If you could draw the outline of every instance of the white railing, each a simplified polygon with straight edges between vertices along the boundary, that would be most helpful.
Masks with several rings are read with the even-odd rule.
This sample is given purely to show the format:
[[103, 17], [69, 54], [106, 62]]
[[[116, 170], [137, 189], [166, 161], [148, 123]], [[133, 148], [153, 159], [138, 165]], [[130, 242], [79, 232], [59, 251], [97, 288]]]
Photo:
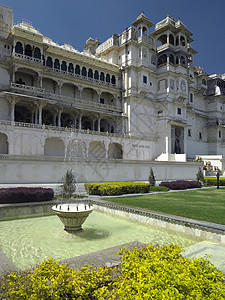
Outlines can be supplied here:
[[23, 91], [29, 91], [41, 93], [43, 94], [45, 91], [45, 89], [32, 86], [30, 86], [23, 84], [15, 83], [11, 83], [11, 88], [16, 89]]
[[41, 63], [42, 65], [43, 61], [44, 60], [36, 58], [31, 56], [27, 56], [19, 53], [13, 52], [12, 55], [14, 57], [22, 59], [26, 61], [30, 61], [36, 63]]
[[0, 126], [10, 126], [24, 128], [28, 128], [46, 130], [51, 130], [55, 131], [71, 133], [71, 132], [84, 134], [102, 136], [114, 137], [118, 137], [122, 138], [126, 137], [128, 138], [129, 136], [125, 134], [115, 133], [103, 132], [90, 130], [88, 129], [86, 130], [82, 129], [78, 129], [71, 127], [61, 127], [49, 125], [44, 125], [46, 124], [41, 125], [32, 123], [27, 123], [11, 121], [4, 120], [0, 120]]
[[142, 42], [146, 43], [153, 47], [155, 50], [156, 46], [156, 41], [152, 38], [151, 37], [146, 35], [143, 35], [139, 37], [138, 40], [139, 43]]
[[28, 91], [40, 93], [45, 97], [49, 99], [60, 100], [62, 100], [69, 103], [70, 106], [72, 102], [72, 105], [81, 104], [85, 106], [89, 106], [95, 107], [102, 108], [113, 111], [118, 112], [122, 112], [122, 108], [117, 107], [112, 105], [104, 104], [97, 102], [90, 101], [81, 99], [74, 98], [66, 96], [55, 94], [49, 93], [45, 93], [45, 89], [41, 88], [34, 87], [16, 83], [11, 83], [11, 88], [22, 91]]

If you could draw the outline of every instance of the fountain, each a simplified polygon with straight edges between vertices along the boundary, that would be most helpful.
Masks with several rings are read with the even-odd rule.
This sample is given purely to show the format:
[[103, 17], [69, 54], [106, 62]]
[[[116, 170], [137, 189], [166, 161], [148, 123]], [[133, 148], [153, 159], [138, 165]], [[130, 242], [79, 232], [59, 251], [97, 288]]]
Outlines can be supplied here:
[[82, 225], [85, 221], [89, 214], [93, 211], [93, 207], [89, 204], [83, 203], [66, 203], [62, 204], [54, 205], [52, 209], [58, 216], [64, 225], [64, 230], [69, 233], [74, 233], [82, 231]]

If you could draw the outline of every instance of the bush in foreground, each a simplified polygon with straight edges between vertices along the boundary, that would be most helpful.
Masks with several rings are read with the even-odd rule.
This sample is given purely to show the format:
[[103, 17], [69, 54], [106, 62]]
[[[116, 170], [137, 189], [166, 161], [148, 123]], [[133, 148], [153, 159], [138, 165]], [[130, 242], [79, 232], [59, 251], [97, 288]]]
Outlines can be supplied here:
[[208, 299], [212, 300], [225, 299], [225, 277], [224, 273], [216, 269], [206, 258], [192, 259], [184, 258], [181, 254], [182, 249], [176, 245], [169, 245], [158, 248], [149, 245], [141, 249], [135, 249], [132, 251], [124, 249], [120, 251], [123, 261], [121, 265], [117, 268], [112, 269], [108, 267], [93, 268], [85, 266], [79, 271], [69, 268], [64, 264], [60, 264], [50, 258], [43, 262], [33, 270], [22, 273], [12, 273], [1, 279], [0, 288], [0, 295], [1, 299], [88, 299], [202, 299], [200, 300]]
[[40, 202], [47, 201], [51, 200], [54, 196], [54, 192], [53, 189], [49, 188], [34, 188], [21, 187], [17, 188], [12, 188], [0, 189], [0, 204], [18, 203], [35, 202]]
[[158, 185], [167, 187], [172, 190], [179, 190], [195, 188], [201, 188], [201, 182], [195, 181], [188, 181], [182, 180], [179, 180], [175, 181], [168, 181], [162, 182]]

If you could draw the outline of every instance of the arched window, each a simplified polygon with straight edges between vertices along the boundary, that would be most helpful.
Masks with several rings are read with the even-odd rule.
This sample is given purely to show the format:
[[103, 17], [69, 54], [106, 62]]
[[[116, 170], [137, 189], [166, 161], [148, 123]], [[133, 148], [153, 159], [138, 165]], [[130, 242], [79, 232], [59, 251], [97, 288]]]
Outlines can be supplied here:
[[78, 65], [76, 65], [75, 70], [75, 74], [79, 74], [80, 76], [80, 66]]
[[108, 74], [106, 74], [106, 82], [109, 83], [110, 83], [110, 75]]
[[82, 67], [82, 76], [86, 76], [85, 77], [87, 76], [87, 72], [86, 67]]
[[37, 47], [35, 47], [34, 52], [34, 58], [42, 59], [41, 58], [41, 52], [39, 48]]
[[58, 59], [55, 59], [54, 66], [55, 69], [60, 69], [60, 63]]
[[23, 47], [21, 42], [17, 42], [15, 47], [15, 51], [16, 53], [23, 54]]
[[171, 33], [169, 36], [169, 43], [173, 45], [174, 45], [174, 37]]
[[53, 64], [52, 58], [48, 56], [47, 58], [46, 65], [47, 66], [52, 68]]
[[177, 35], [176, 40], [176, 46], [180, 45], [179, 44], [179, 37]]
[[32, 57], [32, 49], [30, 45], [28, 43], [25, 47], [25, 55], [28, 56]]
[[158, 59], [157, 65], [158, 64], [159, 65], [163, 64], [167, 62], [167, 58], [166, 54], [161, 55]]
[[64, 61], [62, 61], [61, 68], [62, 71], [67, 71], [67, 63]]
[[180, 62], [182, 65], [186, 65], [186, 62], [184, 56], [181, 56], [180, 61]]
[[68, 72], [73, 73], [74, 73], [74, 67], [72, 63], [69, 63], [68, 70]]
[[105, 80], [105, 76], [103, 72], [101, 72], [100, 75], [100, 80], [103, 81]]
[[179, 64], [179, 57], [177, 55], [176, 60], [176, 64]]
[[158, 38], [158, 41], [160, 41], [162, 45], [167, 43], [167, 36], [164, 34], [162, 35]]
[[95, 69], [94, 75], [94, 79], [99, 80], [99, 72], [96, 70]]
[[185, 46], [185, 39], [182, 35], [180, 38], [180, 42], [181, 46]]
[[174, 57], [171, 53], [169, 57], [169, 62], [174, 64]]
[[112, 75], [111, 82], [112, 84], [116, 84], [116, 79], [114, 75]]
[[202, 84], [205, 85], [206, 85], [206, 79], [202, 79]]
[[89, 69], [88, 72], [88, 76], [89, 78], [93, 78], [93, 73], [92, 69]]

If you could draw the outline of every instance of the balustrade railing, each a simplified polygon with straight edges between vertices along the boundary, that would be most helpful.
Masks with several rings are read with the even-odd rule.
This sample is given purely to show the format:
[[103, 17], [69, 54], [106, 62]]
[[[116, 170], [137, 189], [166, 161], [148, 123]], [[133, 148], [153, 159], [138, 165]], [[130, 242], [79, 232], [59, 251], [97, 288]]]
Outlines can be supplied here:
[[43, 94], [45, 91], [45, 89], [44, 88], [40, 88], [33, 86], [29, 86], [24, 84], [16, 83], [11, 83], [11, 88], [12, 88], [25, 91], [29, 91], [41, 93]]
[[13, 51], [12, 56], [26, 61], [30, 61], [35, 63], [39, 63], [38, 64], [40, 63], [43, 64], [43, 60], [41, 59], [36, 58], [31, 56], [29, 56], [22, 54], [14, 52]]
[[61, 127], [49, 125], [41, 124], [43, 125], [31, 123], [18, 122], [14, 121], [2, 120], [0, 120], [0, 126], [10, 126], [24, 128], [29, 128], [43, 130], [49, 130], [62, 132], [66, 132], [68, 133], [73, 132], [79, 134], [79, 133], [83, 134], [92, 135], [103, 136], [114, 137], [118, 137], [123, 138], [128, 137], [128, 135], [119, 133], [113, 133], [107, 132], [95, 131], [87, 129], [88, 130], [73, 128], [75, 127]]
[[22, 91], [27, 91], [36, 92], [39, 94], [41, 93], [43, 96], [49, 99], [60, 100], [62, 100], [69, 103], [71, 106], [71, 102], [74, 105], [79, 104], [77, 103], [87, 106], [97, 107], [101, 109], [102, 108], [112, 111], [118, 112], [122, 112], [122, 108], [118, 107], [112, 105], [104, 104], [97, 102], [90, 101], [81, 99], [74, 98], [66, 96], [55, 94], [50, 93], [46, 93], [44, 88], [40, 88], [31, 86], [29, 86], [22, 84], [15, 83], [11, 83], [11, 88]]

